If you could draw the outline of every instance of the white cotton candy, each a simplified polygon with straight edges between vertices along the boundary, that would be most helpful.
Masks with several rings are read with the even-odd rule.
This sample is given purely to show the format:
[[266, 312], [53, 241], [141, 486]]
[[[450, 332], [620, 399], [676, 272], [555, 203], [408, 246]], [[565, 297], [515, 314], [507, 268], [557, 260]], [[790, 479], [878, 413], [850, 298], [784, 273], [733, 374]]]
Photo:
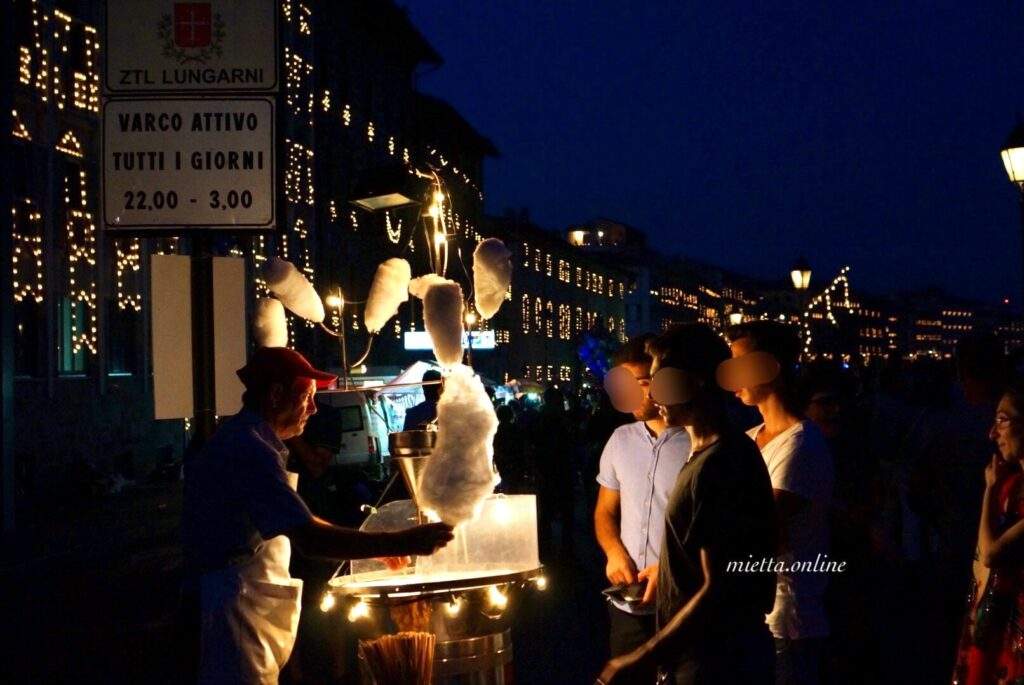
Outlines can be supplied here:
[[412, 279], [409, 283], [409, 293], [415, 297], [420, 299], [424, 299], [427, 291], [431, 285], [452, 282], [434, 273], [428, 273], [423, 276]]
[[277, 257], [268, 260], [263, 269], [263, 277], [269, 289], [282, 303], [286, 307], [295, 314], [314, 323], [321, 323], [325, 317], [323, 302], [313, 287], [306, 278], [292, 263]]
[[437, 407], [438, 427], [436, 444], [420, 475], [418, 494], [418, 503], [421, 508], [435, 512], [441, 520], [453, 526], [472, 519], [500, 480], [493, 468], [493, 440], [499, 425], [493, 406], [479, 377], [467, 366], [458, 363], [445, 378], [443, 391]]
[[511, 253], [498, 238], [489, 238], [480, 242], [474, 252], [473, 266], [474, 296], [477, 311], [485, 319], [490, 319], [496, 314], [504, 301], [511, 281], [512, 272]]
[[253, 326], [253, 334], [257, 347], [287, 347], [288, 341], [287, 322], [283, 306], [279, 300], [272, 298], [259, 298], [256, 303]]
[[397, 314], [399, 306], [407, 300], [412, 269], [406, 260], [398, 258], [391, 258], [380, 264], [375, 273], [364, 311], [364, 320], [367, 330], [372, 333], [379, 332], [388, 321]]
[[423, 298], [425, 327], [431, 338], [435, 356], [439, 364], [445, 368], [461, 364], [463, 353], [462, 347], [463, 329], [463, 295], [461, 287], [452, 280], [429, 285]]

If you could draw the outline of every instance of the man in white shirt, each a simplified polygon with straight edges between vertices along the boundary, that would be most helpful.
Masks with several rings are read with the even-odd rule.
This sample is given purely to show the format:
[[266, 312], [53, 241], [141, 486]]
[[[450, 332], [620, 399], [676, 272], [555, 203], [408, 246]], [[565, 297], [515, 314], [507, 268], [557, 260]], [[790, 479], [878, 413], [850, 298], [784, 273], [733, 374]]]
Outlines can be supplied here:
[[[596, 536], [607, 557], [606, 576], [614, 586], [631, 585], [646, 577], [644, 571], [657, 564], [664, 528], [664, 512], [669, 494], [681, 469], [690, 453], [690, 440], [685, 430], [667, 427], [649, 396], [651, 358], [644, 349], [651, 336], [639, 336], [629, 341], [616, 355], [615, 362], [633, 375], [642, 390], [643, 402], [632, 414], [637, 421], [618, 427], [609, 439], [602, 453], [597, 480], [600, 486], [594, 515]], [[610, 600], [609, 607], [611, 657], [631, 652], [649, 639], [655, 632], [654, 605], [649, 602], [644, 604]]]

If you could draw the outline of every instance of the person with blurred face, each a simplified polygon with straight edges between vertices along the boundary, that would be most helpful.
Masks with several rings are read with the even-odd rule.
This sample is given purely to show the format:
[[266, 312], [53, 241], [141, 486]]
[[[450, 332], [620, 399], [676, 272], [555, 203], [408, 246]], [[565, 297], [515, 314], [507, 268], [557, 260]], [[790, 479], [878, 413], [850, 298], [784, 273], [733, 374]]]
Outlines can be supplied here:
[[[727, 331], [732, 360], [722, 365], [718, 379], [746, 405], [756, 406], [764, 421], [747, 432], [760, 449], [771, 479], [779, 520], [780, 545], [776, 557], [790, 567], [793, 562], [813, 562], [828, 555], [828, 514], [834, 482], [834, 465], [824, 437], [814, 423], [803, 418], [804, 406], [797, 390], [796, 372], [801, 346], [796, 330], [784, 324], [770, 321], [753, 321], [734, 326]], [[778, 685], [814, 685], [819, 682], [824, 639], [830, 633], [824, 603], [827, 575], [820, 573], [787, 571], [778, 574], [775, 604], [766, 621], [775, 640]]]
[[327, 387], [336, 377], [314, 368], [302, 355], [288, 348], [258, 348], [238, 374], [245, 387], [242, 411], [226, 419], [186, 468], [182, 527], [185, 555], [191, 573], [198, 576], [201, 621], [199, 683], [275, 683], [294, 646], [300, 610], [302, 581], [289, 576], [290, 542], [295, 542], [306, 555], [342, 559], [375, 557], [398, 558], [413, 554], [430, 554], [452, 539], [451, 528], [441, 523], [419, 526], [392, 533], [369, 533], [338, 527], [313, 515], [296, 492], [297, 475], [285, 471], [288, 452], [283, 441], [301, 435], [310, 417], [316, 413], [315, 390]]
[[[657, 563], [664, 527], [664, 512], [671, 489], [690, 452], [689, 435], [680, 427], [667, 427], [649, 393], [651, 359], [644, 346], [653, 336], [643, 335], [629, 340], [616, 355], [614, 361], [626, 381], [636, 383], [635, 400], [632, 405], [621, 407], [629, 410], [635, 421], [617, 428], [611, 435], [602, 452], [597, 480], [599, 488], [594, 518], [596, 536], [607, 558], [606, 575], [612, 586], [628, 586], [638, 583], [640, 571], [653, 567]], [[613, 657], [629, 653], [647, 641], [655, 632], [654, 606], [650, 601], [644, 604], [609, 597], [610, 650]], [[654, 680], [652, 667], [648, 680]]]
[[957, 660], [952, 681], [956, 685], [980, 685], [988, 683], [1014, 683], [1024, 681], [1024, 655], [1021, 650], [1024, 639], [1024, 627], [1019, 618], [1024, 602], [1024, 468], [1024, 387], [1016, 386], [1005, 392], [999, 401], [989, 435], [997, 448], [984, 472], [984, 486], [974, 567], [974, 580], [969, 596]]
[[638, 573], [647, 583], [644, 600], [656, 604], [656, 633], [632, 652], [609, 660], [597, 681], [605, 685], [640, 682], [652, 664], [658, 666], [665, 683], [725, 685], [735, 683], [767, 685], [774, 680], [774, 651], [764, 617], [773, 605], [775, 574], [728, 570], [729, 563], [771, 558], [776, 546], [776, 519], [769, 475], [755, 444], [728, 421], [724, 395], [715, 382], [716, 369], [729, 355], [727, 346], [713, 330], [702, 324], [676, 325], [649, 342], [647, 348], [652, 358], [650, 393], [667, 428], [683, 428], [689, 437], [692, 452], [677, 476], [665, 506], [664, 532], [657, 564]]

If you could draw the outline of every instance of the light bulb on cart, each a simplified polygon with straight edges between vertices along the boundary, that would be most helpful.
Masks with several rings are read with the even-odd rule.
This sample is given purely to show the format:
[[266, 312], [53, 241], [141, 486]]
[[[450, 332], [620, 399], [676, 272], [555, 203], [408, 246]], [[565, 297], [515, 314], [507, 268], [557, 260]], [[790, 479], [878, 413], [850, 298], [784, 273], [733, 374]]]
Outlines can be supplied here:
[[321, 601], [320, 606], [321, 611], [325, 613], [330, 611], [336, 604], [336, 600], [333, 594], [329, 593], [325, 593]]
[[508, 602], [508, 596], [500, 590], [497, 585], [491, 585], [487, 591], [487, 597], [489, 602], [494, 608], [501, 609], [505, 609]]
[[461, 612], [462, 599], [453, 597], [450, 601], [445, 604], [445, 610], [448, 616], [454, 618]]
[[360, 600], [353, 605], [348, 614], [348, 620], [353, 623], [363, 618], [369, 617], [370, 613], [368, 604], [361, 600]]

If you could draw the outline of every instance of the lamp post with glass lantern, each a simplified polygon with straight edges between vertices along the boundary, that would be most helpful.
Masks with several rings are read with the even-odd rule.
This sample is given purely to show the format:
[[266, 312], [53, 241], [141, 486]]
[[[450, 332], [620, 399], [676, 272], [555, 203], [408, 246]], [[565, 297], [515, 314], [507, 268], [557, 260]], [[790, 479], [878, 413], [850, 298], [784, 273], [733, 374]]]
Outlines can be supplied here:
[[[1024, 241], [1024, 121], [1020, 121], [1010, 133], [1001, 149], [1001, 156], [1007, 174], [1011, 182], [1018, 186], [1019, 193], [1019, 199], [1022, 227], [1022, 241]], [[1024, 265], [1024, 245], [1022, 245], [1022, 265]]]

